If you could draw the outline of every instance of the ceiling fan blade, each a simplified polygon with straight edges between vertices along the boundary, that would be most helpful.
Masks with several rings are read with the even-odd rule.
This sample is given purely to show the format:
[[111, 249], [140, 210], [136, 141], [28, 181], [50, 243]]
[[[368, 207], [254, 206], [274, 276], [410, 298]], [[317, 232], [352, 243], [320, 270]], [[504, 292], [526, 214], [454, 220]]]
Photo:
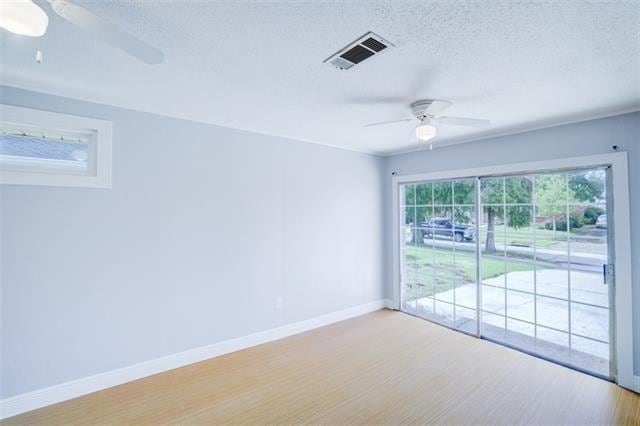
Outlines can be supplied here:
[[472, 127], [484, 127], [490, 125], [490, 120], [482, 119], [478, 119], [459, 117], [438, 117], [437, 120], [440, 123], [454, 125]]
[[438, 116], [452, 105], [452, 103], [447, 101], [438, 100], [434, 100], [429, 106], [426, 110], [425, 113], [431, 116]]
[[413, 144], [419, 143], [421, 141], [417, 138], [416, 131], [416, 127], [412, 128], [411, 133], [409, 138], [409, 142]]
[[417, 119], [413, 118], [405, 118], [407, 119], [394, 120], [381, 122], [371, 123], [365, 125], [362, 127], [369, 127], [385, 125], [390, 124], [405, 122], [413, 121]]
[[66, 0], [49, 0], [54, 11], [64, 19], [88, 32], [107, 43], [112, 45], [148, 64], [159, 64], [164, 60], [164, 56], [163, 52], [128, 33], [118, 27], [95, 15], [86, 9]]

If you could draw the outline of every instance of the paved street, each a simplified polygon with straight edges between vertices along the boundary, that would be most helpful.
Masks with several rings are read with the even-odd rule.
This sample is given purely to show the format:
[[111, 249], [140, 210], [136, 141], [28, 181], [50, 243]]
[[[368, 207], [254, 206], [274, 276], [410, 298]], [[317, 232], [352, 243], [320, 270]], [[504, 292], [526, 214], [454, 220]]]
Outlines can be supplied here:
[[[607, 263], [607, 257], [603, 254], [586, 252], [572, 251], [569, 256], [566, 249], [540, 248], [536, 248], [535, 253], [537, 260], [558, 264], [566, 264], [570, 261], [572, 265], [579, 269], [588, 270], [592, 272], [598, 272], [602, 270], [602, 265]], [[441, 248], [451, 248], [455, 245], [456, 250], [475, 251], [475, 243], [471, 242], [455, 243], [452, 241], [444, 239], [437, 239], [424, 241], [430, 246]], [[496, 243], [497, 254], [500, 255], [506, 250], [508, 254], [534, 256], [534, 251], [532, 247], [515, 246]]]

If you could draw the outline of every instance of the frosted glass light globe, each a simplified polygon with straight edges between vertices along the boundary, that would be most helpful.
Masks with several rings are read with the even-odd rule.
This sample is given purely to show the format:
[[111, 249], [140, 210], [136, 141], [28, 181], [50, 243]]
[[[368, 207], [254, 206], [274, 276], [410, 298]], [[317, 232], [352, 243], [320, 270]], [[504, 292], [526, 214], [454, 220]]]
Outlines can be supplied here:
[[16, 34], [35, 37], [39, 37], [45, 34], [49, 20], [47, 14], [37, 5], [31, 0], [10, 0], [8, 1], [0, 1], [0, 27]]
[[416, 136], [418, 140], [423, 141], [428, 141], [436, 136], [436, 128], [427, 121], [422, 121], [416, 128]]

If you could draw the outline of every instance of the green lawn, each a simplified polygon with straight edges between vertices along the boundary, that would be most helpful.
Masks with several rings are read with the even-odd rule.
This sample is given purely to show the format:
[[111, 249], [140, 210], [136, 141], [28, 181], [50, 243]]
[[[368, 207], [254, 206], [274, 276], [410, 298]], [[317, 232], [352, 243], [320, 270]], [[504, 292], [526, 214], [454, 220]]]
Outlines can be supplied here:
[[[533, 227], [518, 228], [506, 227], [506, 240], [508, 245], [533, 246], [534, 236]], [[538, 247], [548, 247], [558, 242], [567, 241], [568, 233], [564, 231], [556, 231], [555, 233], [551, 230], [535, 228], [535, 245]], [[505, 225], [495, 225], [495, 239], [497, 243], [503, 243], [505, 240]], [[486, 227], [482, 226], [482, 242], [484, 242], [486, 237]]]
[[[456, 287], [462, 285], [466, 282], [474, 283], [476, 274], [476, 263], [475, 254], [471, 251], [456, 251], [454, 255], [451, 249], [436, 248], [425, 246], [407, 246], [405, 250], [405, 261], [407, 268], [407, 282], [412, 285], [416, 297], [422, 297], [452, 289], [454, 285], [454, 275]], [[482, 256], [482, 280], [503, 275], [506, 269], [508, 272], [521, 271], [529, 271], [534, 268], [531, 264], [523, 263], [511, 258], [506, 264], [503, 258], [490, 256]]]

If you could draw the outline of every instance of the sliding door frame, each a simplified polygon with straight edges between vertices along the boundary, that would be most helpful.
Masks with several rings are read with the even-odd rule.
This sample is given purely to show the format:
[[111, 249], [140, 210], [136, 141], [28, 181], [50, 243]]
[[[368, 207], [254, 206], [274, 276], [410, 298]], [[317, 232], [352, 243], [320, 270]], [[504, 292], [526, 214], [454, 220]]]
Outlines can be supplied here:
[[[628, 160], [626, 151], [588, 156], [565, 158], [455, 170], [448, 170], [392, 177], [392, 308], [400, 310], [402, 305], [401, 253], [400, 230], [401, 223], [400, 204], [400, 185], [428, 181], [469, 178], [496, 175], [537, 173], [549, 171], [558, 171], [584, 168], [611, 167], [611, 186], [613, 190], [612, 204], [610, 208], [613, 213], [613, 238], [612, 245], [615, 262], [615, 336], [614, 340], [616, 364], [616, 377], [618, 385], [634, 390], [633, 354], [631, 248], [628, 170]], [[476, 197], [480, 196], [476, 187]]]

